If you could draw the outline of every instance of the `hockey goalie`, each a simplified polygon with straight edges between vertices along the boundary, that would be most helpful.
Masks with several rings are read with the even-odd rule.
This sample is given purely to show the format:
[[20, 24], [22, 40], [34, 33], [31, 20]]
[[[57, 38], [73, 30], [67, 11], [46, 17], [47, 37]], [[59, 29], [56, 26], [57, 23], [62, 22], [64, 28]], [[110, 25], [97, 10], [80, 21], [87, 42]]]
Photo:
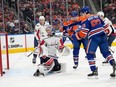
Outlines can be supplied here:
[[[48, 35], [48, 37], [42, 40], [41, 44], [40, 45], [40, 46], [42, 49], [40, 59], [40, 64], [38, 65], [38, 69], [36, 71], [33, 76], [38, 76], [42, 75], [44, 76], [50, 73], [57, 72], [62, 72], [64, 70], [64, 66], [66, 68], [65, 64], [59, 63], [58, 60], [57, 51], [61, 52], [65, 52], [63, 50], [65, 47], [62, 42], [61, 38], [56, 36], [52, 33], [52, 26], [48, 25], [50, 26], [47, 26], [46, 31]], [[45, 48], [42, 48], [42, 44], [43, 45], [45, 45], [45, 46], [47, 49], [46, 51]], [[45, 52], [47, 51], [47, 53]], [[70, 52], [69, 50], [68, 52]]]

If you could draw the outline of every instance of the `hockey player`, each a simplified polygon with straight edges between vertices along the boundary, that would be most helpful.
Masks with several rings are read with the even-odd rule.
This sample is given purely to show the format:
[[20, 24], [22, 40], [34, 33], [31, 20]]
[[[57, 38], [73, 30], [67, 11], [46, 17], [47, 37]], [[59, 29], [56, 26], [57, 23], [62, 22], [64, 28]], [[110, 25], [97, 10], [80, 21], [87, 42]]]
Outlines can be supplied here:
[[41, 45], [45, 45], [47, 49], [47, 55], [44, 51], [46, 50], [43, 49], [43, 53], [41, 57], [40, 58], [40, 64], [38, 65], [38, 69], [37, 70], [34, 74], [34, 76], [38, 76], [42, 74], [42, 75], [46, 75], [51, 72], [56, 71], [60, 71], [61, 70], [61, 66], [58, 61], [57, 58], [58, 60], [57, 53], [56, 55], [57, 50], [61, 52], [62, 52], [62, 51], [64, 47], [62, 40], [58, 37], [54, 36], [52, 32], [52, 27], [50, 26], [49, 25], [46, 29], [48, 37], [43, 39], [41, 43]]
[[[83, 22], [82, 29], [82, 30], [77, 33], [76, 34], [77, 39], [79, 39], [79, 40], [86, 37], [88, 35], [89, 42], [88, 43], [87, 50], [86, 48], [88, 63], [89, 61], [90, 68], [92, 72], [93, 73], [88, 74], [88, 78], [89, 77], [97, 76], [98, 74], [98, 72], [97, 67], [96, 67], [94, 58], [97, 47], [99, 46], [101, 52], [104, 58], [106, 58], [113, 68], [113, 73], [110, 74], [111, 77], [115, 77], [115, 71], [116, 65], [115, 61], [110, 52], [108, 47], [107, 38], [107, 34], [106, 36], [104, 25], [103, 27], [104, 23], [103, 20], [98, 16], [96, 15], [94, 15], [89, 17]], [[83, 10], [85, 8], [82, 8], [83, 11], [83, 14], [89, 14], [85, 11], [89, 8], [86, 8], [86, 10]]]
[[47, 25], [48, 27], [49, 23], [47, 22], [45, 22], [45, 17], [44, 16], [40, 16], [39, 19], [39, 23], [36, 24], [34, 32], [34, 45], [35, 51], [34, 51], [32, 63], [34, 63], [35, 65], [36, 61], [36, 60], [38, 52], [39, 48], [38, 50], [38, 45], [40, 44], [43, 39], [47, 37], [47, 33], [45, 29]]
[[71, 23], [70, 22], [69, 20], [64, 20], [61, 27], [59, 29], [61, 33], [62, 31], [63, 35], [62, 40], [64, 44], [67, 38], [72, 42], [71, 35], [72, 35], [71, 31], [70, 33], [66, 30], [70, 27], [67, 26]]
[[[115, 32], [116, 34], [116, 30], [112, 24], [112, 22], [106, 17], [104, 17], [104, 12], [100, 11], [96, 14], [99, 16], [100, 16], [100, 18], [104, 21], [107, 34], [108, 38], [108, 45], [110, 49], [111, 45], [115, 39], [116, 37]], [[108, 63], [108, 61], [106, 59], [103, 63], [102, 61], [103, 64]]]
[[73, 31], [74, 32], [71, 37], [72, 37], [72, 40], [74, 48], [72, 49], [74, 49], [73, 52], [73, 58], [75, 66], [74, 64], [73, 68], [76, 69], [78, 67], [79, 61], [79, 53], [81, 42], [83, 44], [85, 51], [88, 43], [88, 39], [86, 38], [79, 40], [75, 37], [75, 33], [79, 31], [81, 27], [82, 20], [80, 20], [80, 18], [76, 12], [77, 11], [73, 11], [71, 14], [71, 19], [73, 22], [73, 23], [69, 25], [70, 29], [69, 31]]
[[76, 36], [75, 38], [75, 33], [79, 31], [81, 26], [82, 18], [81, 16], [81, 19], [76, 11], [72, 11], [71, 14], [71, 19], [68, 23], [67, 21], [67, 25], [65, 24], [63, 28], [67, 33], [68, 31], [68, 35], [72, 38], [71, 39], [73, 46], [73, 56], [74, 64], [73, 68], [76, 69], [78, 67], [79, 57], [79, 52], [81, 43], [83, 43], [83, 44], [85, 50], [88, 42], [88, 41], [87, 37], [85, 40], [85, 38], [81, 40], [77, 40]]

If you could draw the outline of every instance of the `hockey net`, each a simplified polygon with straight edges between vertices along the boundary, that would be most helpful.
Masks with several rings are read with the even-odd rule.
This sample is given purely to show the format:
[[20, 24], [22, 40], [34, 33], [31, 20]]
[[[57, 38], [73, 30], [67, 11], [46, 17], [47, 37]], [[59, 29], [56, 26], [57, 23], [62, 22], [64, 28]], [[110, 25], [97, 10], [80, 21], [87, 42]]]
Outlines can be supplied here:
[[7, 69], [8, 71], [9, 67], [9, 60], [8, 47], [8, 34], [5, 32], [0, 32], [0, 74], [2, 77], [4, 73], [5, 75], [5, 71], [3, 71]]

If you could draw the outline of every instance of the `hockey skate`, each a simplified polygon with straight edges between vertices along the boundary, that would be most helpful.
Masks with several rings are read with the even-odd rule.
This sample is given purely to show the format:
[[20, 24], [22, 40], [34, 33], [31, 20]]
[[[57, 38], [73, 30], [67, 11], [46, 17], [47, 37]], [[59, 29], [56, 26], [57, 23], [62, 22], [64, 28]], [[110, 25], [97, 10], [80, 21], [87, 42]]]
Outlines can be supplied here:
[[32, 61], [33, 64], [37, 63], [36, 62], [36, 58], [33, 58]]
[[35, 64], [36, 62], [37, 54], [33, 54], [33, 56], [32, 63]]
[[78, 65], [75, 65], [74, 64], [73, 69], [77, 69]]
[[93, 78], [98, 79], [98, 68], [96, 68], [96, 70], [86, 76], [88, 76], [88, 79], [93, 79], [91, 78], [95, 79]]
[[44, 76], [45, 76], [42, 72], [41, 74], [38, 68], [37, 71], [32, 75], [36, 77], [37, 77], [41, 75]]
[[104, 65], [108, 65], [109, 64], [107, 60], [106, 60], [102, 62], [103, 67]]
[[116, 69], [116, 64], [113, 64], [112, 67], [113, 67], [113, 71], [110, 75], [111, 77], [115, 77], [116, 75], [115, 73]]

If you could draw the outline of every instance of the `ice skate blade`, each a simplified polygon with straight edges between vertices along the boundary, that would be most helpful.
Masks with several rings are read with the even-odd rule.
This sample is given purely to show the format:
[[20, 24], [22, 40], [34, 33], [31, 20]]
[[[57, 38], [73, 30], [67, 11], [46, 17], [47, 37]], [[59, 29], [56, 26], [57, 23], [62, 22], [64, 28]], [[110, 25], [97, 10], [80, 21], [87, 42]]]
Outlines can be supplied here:
[[116, 75], [112, 73], [111, 75], [110, 73], [110, 77], [116, 77]]
[[116, 79], [116, 77], [110, 77], [112, 76], [108, 77], [111, 79]]
[[45, 77], [45, 75], [44, 74], [41, 74], [37, 75], [32, 75], [35, 77]]
[[53, 74], [61, 73], [60, 69], [59, 71], [53, 71]]
[[76, 65], [72, 67], [74, 68], [72, 69], [76, 70], [78, 67], [78, 65]]
[[102, 66], [110, 66], [110, 64], [108, 63], [102, 63]]
[[63, 72], [59, 71], [53, 71], [51, 72], [50, 72], [46, 74], [47, 76], [52, 75], [58, 74]]
[[89, 76], [86, 78], [91, 79], [99, 79], [98, 76]]
[[73, 68], [73, 70], [76, 70], [78, 68]]

